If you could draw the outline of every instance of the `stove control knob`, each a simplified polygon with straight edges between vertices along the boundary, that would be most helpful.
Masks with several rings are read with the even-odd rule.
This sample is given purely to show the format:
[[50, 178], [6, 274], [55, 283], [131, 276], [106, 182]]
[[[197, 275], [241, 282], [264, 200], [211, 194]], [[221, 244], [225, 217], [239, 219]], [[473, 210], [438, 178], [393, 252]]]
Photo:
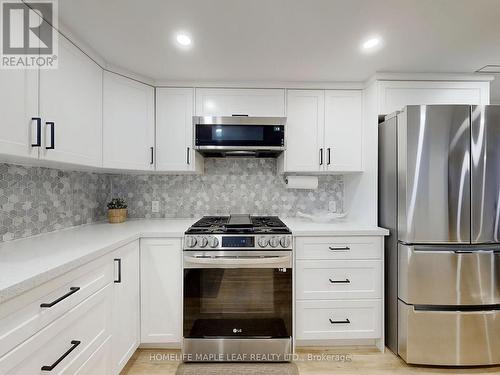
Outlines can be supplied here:
[[186, 245], [191, 248], [195, 247], [197, 242], [196, 238], [194, 237], [188, 236], [190, 237], [186, 237]]
[[198, 240], [199, 247], [203, 248], [207, 246], [208, 242], [207, 238], [205, 237], [200, 237]]
[[273, 235], [269, 241], [270, 246], [274, 248], [278, 246], [279, 245], [279, 241], [278, 237], [274, 237]]
[[210, 237], [208, 241], [208, 244], [211, 248], [215, 248], [219, 245], [219, 241], [217, 237]]
[[286, 248], [288, 248], [289, 247], [291, 242], [289, 237], [283, 236], [285, 237], [281, 237], [280, 242], [281, 247]]
[[268, 238], [264, 236], [260, 236], [262, 237], [259, 237], [258, 241], [258, 245], [263, 248], [267, 246], [269, 242]]

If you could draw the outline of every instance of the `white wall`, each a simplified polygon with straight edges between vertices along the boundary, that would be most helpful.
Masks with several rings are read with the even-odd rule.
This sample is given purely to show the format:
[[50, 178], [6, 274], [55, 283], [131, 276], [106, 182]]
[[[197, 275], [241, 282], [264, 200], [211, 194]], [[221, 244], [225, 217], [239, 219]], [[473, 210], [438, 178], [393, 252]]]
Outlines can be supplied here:
[[500, 106], [500, 74], [495, 74], [495, 80], [491, 82], [490, 97], [490, 104], [499, 104]]

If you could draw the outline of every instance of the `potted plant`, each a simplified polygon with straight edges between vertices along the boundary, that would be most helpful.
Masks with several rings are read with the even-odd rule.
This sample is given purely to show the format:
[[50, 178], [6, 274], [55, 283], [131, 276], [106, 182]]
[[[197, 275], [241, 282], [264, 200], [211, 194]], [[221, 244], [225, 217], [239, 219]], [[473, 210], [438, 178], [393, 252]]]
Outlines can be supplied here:
[[109, 223], [121, 223], [125, 221], [127, 217], [127, 206], [126, 201], [122, 198], [114, 198], [107, 204], [108, 212], [108, 219]]

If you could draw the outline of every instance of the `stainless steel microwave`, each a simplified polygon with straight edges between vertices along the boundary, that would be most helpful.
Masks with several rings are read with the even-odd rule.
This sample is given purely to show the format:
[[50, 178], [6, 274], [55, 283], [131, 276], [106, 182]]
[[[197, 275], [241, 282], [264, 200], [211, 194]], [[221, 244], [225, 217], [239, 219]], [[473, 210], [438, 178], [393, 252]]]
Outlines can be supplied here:
[[205, 156], [248, 156], [271, 157], [276, 156], [285, 150], [285, 130], [286, 118], [282, 117], [265, 117], [231, 116], [216, 117], [210, 116], [193, 116], [194, 133], [194, 148]]

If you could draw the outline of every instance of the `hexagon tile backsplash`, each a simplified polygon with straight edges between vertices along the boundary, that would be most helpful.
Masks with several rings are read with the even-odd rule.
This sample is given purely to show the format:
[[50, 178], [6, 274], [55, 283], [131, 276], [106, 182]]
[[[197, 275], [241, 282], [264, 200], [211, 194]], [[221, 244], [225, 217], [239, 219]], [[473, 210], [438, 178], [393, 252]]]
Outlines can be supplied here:
[[[204, 215], [221, 215], [233, 213], [244, 213], [268, 215], [295, 216], [298, 211], [309, 213], [320, 210], [327, 210], [330, 201], [335, 201], [338, 210], [342, 211], [344, 191], [343, 175], [320, 176], [318, 190], [305, 190], [287, 189], [283, 177], [277, 173], [275, 159], [246, 159], [232, 158], [224, 159], [205, 159], [205, 171], [204, 175], [112, 174], [66, 171], [37, 167], [26, 167], [0, 163], [0, 241], [7, 241], [65, 228], [104, 220], [106, 215], [106, 203], [112, 197], [124, 197], [129, 205], [129, 218], [147, 218], [196, 217]], [[152, 201], [160, 201], [160, 213], [151, 213]]]
[[28, 167], [5, 164], [0, 164], [0, 241], [7, 241], [78, 225], [96, 222], [105, 218], [105, 211], [104, 207], [110, 190], [108, 176], [96, 173], [65, 171], [36, 167]]

